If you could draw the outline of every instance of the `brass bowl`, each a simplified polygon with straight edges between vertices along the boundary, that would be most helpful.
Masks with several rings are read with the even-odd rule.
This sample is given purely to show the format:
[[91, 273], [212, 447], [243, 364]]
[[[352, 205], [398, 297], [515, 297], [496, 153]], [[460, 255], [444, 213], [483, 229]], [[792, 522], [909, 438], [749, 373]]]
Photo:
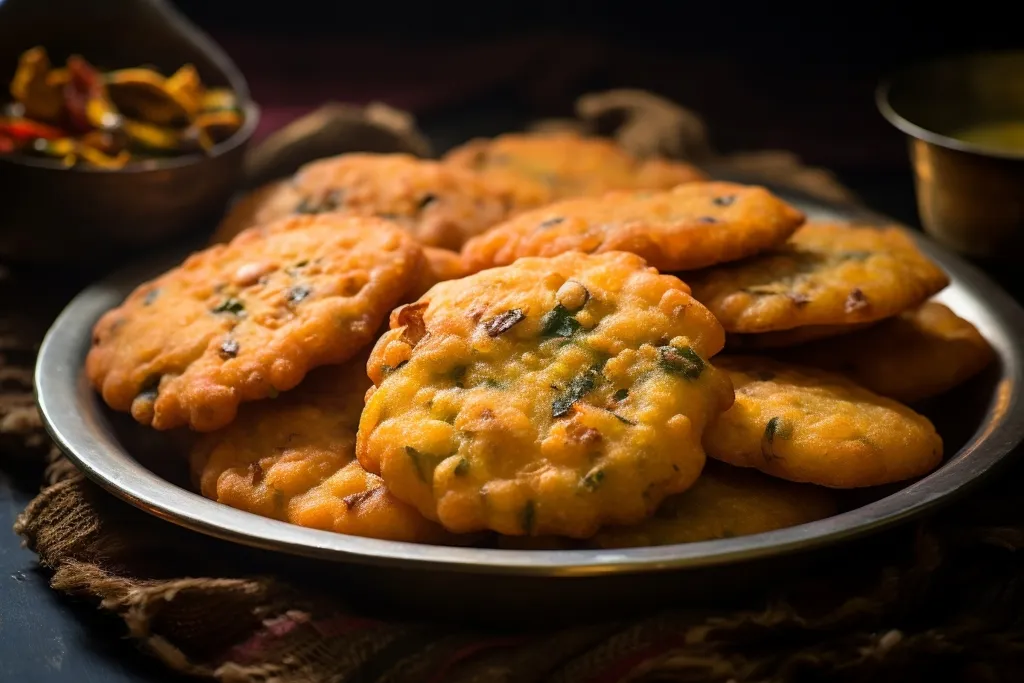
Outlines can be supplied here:
[[909, 137], [910, 155], [914, 171], [918, 209], [924, 229], [942, 243], [966, 255], [984, 258], [1011, 258], [1024, 246], [1024, 150], [985, 146], [954, 137], [967, 128], [985, 123], [1014, 121], [1024, 123], [1024, 52], [998, 52], [943, 59], [908, 67], [880, 85], [876, 94], [877, 106], [886, 119]]

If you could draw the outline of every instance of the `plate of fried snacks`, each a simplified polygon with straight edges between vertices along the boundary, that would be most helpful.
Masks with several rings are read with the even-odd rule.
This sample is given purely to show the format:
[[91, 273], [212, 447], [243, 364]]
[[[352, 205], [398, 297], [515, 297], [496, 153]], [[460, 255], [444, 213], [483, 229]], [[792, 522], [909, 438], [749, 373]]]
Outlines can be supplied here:
[[172, 522], [234, 542], [371, 569], [382, 582], [391, 570], [538, 580], [667, 575], [770, 559], [858, 538], [919, 515], [969, 486], [1005, 458], [1024, 435], [1021, 394], [1024, 311], [976, 269], [912, 231], [876, 215], [763, 187], [712, 179], [683, 162], [635, 159], [609, 141], [563, 132], [473, 140], [436, 161], [395, 154], [349, 154], [317, 161], [238, 200], [206, 244], [118, 274], [83, 291], [56, 320], [39, 353], [36, 387], [43, 417], [55, 441], [91, 478], [120, 498]]

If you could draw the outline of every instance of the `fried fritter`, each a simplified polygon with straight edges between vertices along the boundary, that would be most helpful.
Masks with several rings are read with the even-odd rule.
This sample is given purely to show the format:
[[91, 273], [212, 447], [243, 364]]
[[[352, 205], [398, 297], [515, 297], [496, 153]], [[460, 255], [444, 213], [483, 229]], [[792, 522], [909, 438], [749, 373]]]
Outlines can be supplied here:
[[779, 349], [794, 347], [812, 342], [849, 334], [877, 325], [877, 321], [862, 323], [854, 323], [846, 325], [811, 325], [783, 330], [750, 334], [738, 334], [732, 333], [727, 335], [726, 347], [731, 350], [751, 350]]
[[720, 356], [715, 363], [728, 372], [735, 388], [735, 404], [707, 427], [702, 440], [708, 456], [737, 466], [750, 467], [787, 480], [840, 488], [853, 488], [888, 484], [924, 475], [936, 467], [942, 459], [942, 441], [929, 420], [893, 400], [876, 395], [840, 375], [757, 357]]
[[445, 163], [478, 172], [490, 179], [514, 183], [528, 181], [550, 191], [552, 199], [598, 195], [614, 190], [645, 189], [668, 189], [684, 183], [707, 179], [700, 170], [688, 164], [658, 159], [645, 161], [638, 160], [610, 140], [593, 137], [584, 137], [571, 132], [553, 132], [526, 134], [505, 134], [492, 139], [475, 139], [450, 151], [444, 158]]
[[652, 516], [634, 525], [604, 527], [593, 538], [582, 540], [553, 537], [500, 536], [496, 541], [499, 548], [521, 550], [557, 550], [640, 547], [689, 543], [757, 534], [807, 523], [835, 515], [839, 511], [834, 492], [826, 488], [784, 481], [751, 470], [708, 461], [698, 480], [685, 492], [667, 497]]
[[313, 214], [338, 211], [387, 218], [401, 225], [423, 244], [458, 250], [467, 239], [504, 220], [519, 210], [540, 205], [549, 200], [549, 192], [529, 182], [490, 180], [458, 168], [404, 154], [360, 154], [343, 155], [311, 162], [300, 169], [291, 180], [273, 184], [240, 201], [228, 214], [214, 236], [214, 241], [226, 241], [242, 229], [293, 214]]
[[609, 193], [599, 197], [564, 200], [520, 215], [470, 240], [463, 248], [463, 256], [471, 272], [508, 264], [524, 256], [552, 256], [568, 251], [595, 253], [620, 250], [639, 254], [652, 266], [662, 271], [690, 270], [746, 257], [784, 242], [804, 221], [804, 215], [763, 188], [720, 182], [686, 184], [664, 192], [639, 191]]
[[244, 405], [235, 421], [224, 429], [201, 436], [189, 454], [193, 472], [203, 496], [238, 509], [308, 527], [373, 538], [417, 542], [442, 542], [449, 536], [439, 526], [423, 518], [416, 510], [392, 497], [379, 478], [365, 471], [354, 458], [355, 438], [364, 395], [370, 384], [365, 372], [366, 353], [344, 365], [316, 369], [298, 387], [275, 398]]
[[992, 347], [971, 323], [959, 317], [940, 302], [931, 301], [861, 332], [803, 346], [792, 350], [787, 357], [805, 364], [844, 374], [874, 392], [904, 402], [913, 402], [941, 394], [968, 380], [986, 367], [995, 358]]
[[652, 517], [632, 527], [609, 527], [600, 531], [590, 543], [603, 548], [639, 547], [687, 543], [750, 535], [800, 525], [835, 515], [838, 509], [834, 494], [829, 489], [779, 480], [748, 469], [742, 469], [709, 461], [697, 482], [687, 491], [667, 498]]
[[425, 258], [410, 293], [402, 301], [411, 301], [417, 299], [424, 294], [437, 283], [460, 278], [468, 274], [464, 263], [459, 253], [449, 250], [425, 246], [423, 250]]
[[86, 365], [88, 377], [112, 409], [131, 412], [135, 420], [161, 430], [187, 425], [198, 431], [211, 431], [231, 423], [241, 402], [266, 398], [295, 387], [313, 367], [344, 362], [371, 341], [388, 312], [411, 287], [421, 266], [422, 250], [405, 231], [382, 219], [328, 215], [297, 217], [245, 231], [228, 245], [217, 245], [192, 255], [180, 266], [137, 288], [122, 305], [106, 313], [97, 323]]
[[457, 533], [488, 529], [511, 535], [591, 536], [603, 523], [633, 523], [650, 514], [665, 496], [686, 489], [698, 477], [705, 458], [699, 442], [705, 423], [731, 404], [732, 392], [726, 377], [707, 362], [723, 346], [723, 331], [708, 311], [689, 296], [687, 286], [672, 276], [660, 275], [635, 255], [619, 252], [590, 256], [573, 252], [549, 259], [531, 258], [434, 287], [423, 299], [393, 312], [390, 330], [377, 342], [367, 368], [374, 383], [360, 425], [357, 454], [364, 467], [380, 474], [394, 495], [416, 506], [425, 515]]
[[945, 273], [918, 250], [909, 236], [902, 229], [820, 223], [809, 223], [796, 231], [785, 245], [747, 260], [688, 275], [687, 279], [697, 299], [709, 307], [729, 333], [761, 333], [810, 326], [847, 325], [881, 320], [918, 305], [947, 285], [949, 280]]

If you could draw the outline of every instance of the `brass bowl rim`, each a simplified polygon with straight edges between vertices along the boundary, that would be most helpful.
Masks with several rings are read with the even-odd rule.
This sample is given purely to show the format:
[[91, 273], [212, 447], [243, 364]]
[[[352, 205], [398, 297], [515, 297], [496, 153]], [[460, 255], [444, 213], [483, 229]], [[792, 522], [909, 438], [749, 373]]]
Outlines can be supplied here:
[[877, 87], [875, 93], [876, 106], [884, 118], [895, 127], [909, 136], [936, 146], [984, 157], [1024, 161], [1024, 151], [1013, 151], [966, 142], [931, 130], [914, 123], [896, 111], [890, 102], [890, 94], [894, 85], [901, 79], [914, 73], [940, 64], [1014, 55], [1020, 56], [1022, 63], [1022, 76], [1024, 76], [1024, 50], [1001, 50], [969, 53], [955, 56], [916, 62], [902, 68], [882, 80]]

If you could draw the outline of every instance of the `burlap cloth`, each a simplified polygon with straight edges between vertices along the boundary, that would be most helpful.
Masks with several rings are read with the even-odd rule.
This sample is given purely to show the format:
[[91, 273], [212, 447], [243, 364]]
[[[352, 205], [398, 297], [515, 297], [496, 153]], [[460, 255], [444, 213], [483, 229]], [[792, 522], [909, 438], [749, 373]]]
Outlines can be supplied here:
[[[4, 271], [0, 273], [0, 443], [4, 458], [48, 457], [45, 487], [18, 519], [15, 529], [52, 574], [53, 589], [82, 597], [123, 618], [129, 636], [171, 668], [197, 676], [235, 682], [456, 682], [781, 681], [1016, 681], [1024, 679], [1024, 552], [1024, 508], [1018, 501], [1016, 469], [926, 523], [889, 533], [888, 546], [904, 552], [879, 553], [828, 577], [799, 577], [737, 609], [675, 611], [629, 622], [613, 621], [542, 632], [491, 631], [439, 623], [422, 623], [351, 612], [343, 584], [327, 595], [273, 576], [250, 576], [243, 550], [179, 529], [115, 500], [84, 479], [46, 440], [32, 401], [30, 368], [39, 339], [63, 297], [24, 294], [45, 291]], [[581, 99], [577, 121], [543, 121], [539, 127], [611, 128], [622, 142], [639, 153], [681, 156], [763, 177], [833, 199], [852, 198], [829, 174], [799, 166], [798, 160], [780, 152], [721, 158], [706, 145], [702, 123], [694, 115], [639, 93], [618, 92]], [[410, 119], [399, 116], [382, 125], [414, 148], [419, 144]], [[360, 144], [335, 140], [335, 151]]]

